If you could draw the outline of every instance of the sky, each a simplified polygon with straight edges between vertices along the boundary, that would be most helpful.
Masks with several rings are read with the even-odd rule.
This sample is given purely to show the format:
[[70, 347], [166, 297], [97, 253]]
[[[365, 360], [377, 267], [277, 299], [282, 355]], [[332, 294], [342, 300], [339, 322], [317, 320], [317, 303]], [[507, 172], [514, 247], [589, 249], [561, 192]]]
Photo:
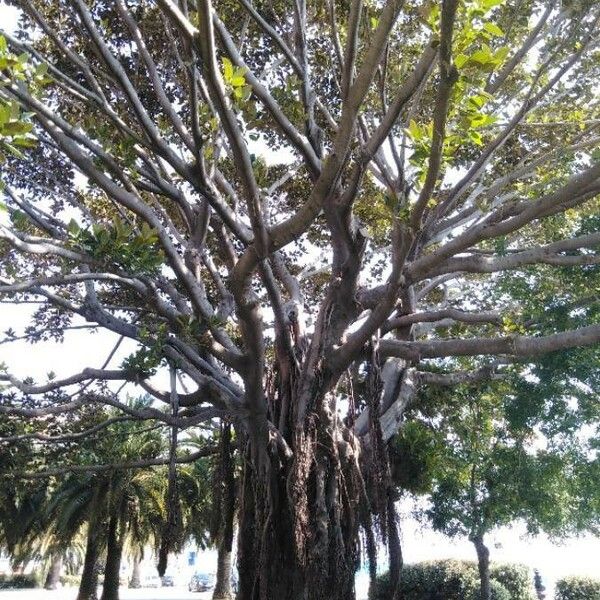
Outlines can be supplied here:
[[[587, 536], [555, 544], [542, 535], [533, 538], [527, 535], [522, 523], [509, 528], [504, 528], [489, 536], [489, 544], [493, 561], [506, 562], [519, 562], [540, 570], [546, 587], [551, 591], [553, 581], [566, 575], [573, 574], [600, 577], [600, 540]], [[44, 343], [33, 345], [26, 342], [18, 342], [0, 345], [0, 361], [10, 365], [12, 373], [20, 377], [30, 376], [39, 381], [45, 380], [47, 372], [52, 371], [60, 378], [77, 372], [86, 367], [100, 367], [118, 339], [115, 335], [104, 332], [92, 333], [85, 331], [66, 332], [64, 344]], [[409, 563], [442, 558], [455, 558], [475, 560], [475, 553], [472, 545], [464, 538], [449, 539], [435, 532], [412, 517], [413, 503], [406, 501], [401, 504], [403, 549], [405, 561]], [[17, 306], [1, 303], [0, 308], [0, 338], [4, 337], [1, 333], [10, 327], [19, 335], [27, 324], [32, 310], [32, 305]], [[7, 6], [0, 0], [0, 29], [12, 30], [16, 22], [16, 9]], [[134, 348], [133, 343], [124, 343], [108, 367], [116, 368]], [[129, 391], [135, 394], [135, 389], [130, 385]]]

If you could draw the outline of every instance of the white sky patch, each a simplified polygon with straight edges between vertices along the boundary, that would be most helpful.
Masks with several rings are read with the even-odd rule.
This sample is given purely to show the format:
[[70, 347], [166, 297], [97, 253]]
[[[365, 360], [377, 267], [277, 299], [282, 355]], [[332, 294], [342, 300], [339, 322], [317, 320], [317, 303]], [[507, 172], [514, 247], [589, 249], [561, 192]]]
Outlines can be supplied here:
[[16, 28], [19, 15], [19, 10], [15, 7], [6, 5], [5, 2], [0, 1], [0, 29], [9, 32], [13, 32]]

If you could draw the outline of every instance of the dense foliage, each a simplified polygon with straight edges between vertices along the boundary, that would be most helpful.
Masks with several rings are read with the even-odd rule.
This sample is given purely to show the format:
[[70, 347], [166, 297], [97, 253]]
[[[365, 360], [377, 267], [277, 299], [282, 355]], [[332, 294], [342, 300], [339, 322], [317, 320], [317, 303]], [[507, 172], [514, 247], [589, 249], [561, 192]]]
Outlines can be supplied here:
[[596, 579], [591, 578], [571, 576], [558, 581], [556, 585], [555, 600], [598, 600], [600, 597], [600, 581]]
[[[406, 600], [477, 600], [481, 597], [476, 563], [452, 560], [444, 560], [406, 565], [401, 572], [399, 585], [400, 597]], [[493, 565], [491, 573], [492, 579], [492, 597], [496, 600], [534, 600], [530, 570], [520, 565]], [[393, 591], [390, 587], [388, 574], [379, 577], [370, 594], [371, 600], [388, 600], [393, 598]]]

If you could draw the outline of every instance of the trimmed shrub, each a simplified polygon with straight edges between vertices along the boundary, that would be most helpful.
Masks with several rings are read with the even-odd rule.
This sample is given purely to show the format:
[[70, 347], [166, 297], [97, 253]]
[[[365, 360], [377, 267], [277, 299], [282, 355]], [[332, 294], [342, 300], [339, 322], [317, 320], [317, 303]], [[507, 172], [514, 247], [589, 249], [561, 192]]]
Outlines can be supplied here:
[[558, 581], [556, 585], [555, 600], [600, 600], [600, 580], [584, 577], [571, 576]]
[[39, 587], [40, 583], [38, 574], [35, 572], [28, 574], [0, 575], [0, 589], [27, 589]]
[[508, 591], [510, 595], [510, 600], [534, 600], [536, 598], [532, 584], [532, 576], [530, 570], [527, 566], [520, 564], [496, 564], [491, 566], [490, 570], [492, 579], [502, 584]]
[[[402, 600], [478, 600], [480, 596], [480, 582], [476, 563], [468, 561], [444, 560], [442, 561], [431, 561], [405, 566], [402, 571], [399, 584]], [[492, 600], [534, 600], [528, 569], [521, 565], [498, 565], [491, 569]], [[392, 592], [389, 583], [389, 574], [380, 576], [371, 591], [370, 600], [390, 600]]]
[[62, 575], [60, 578], [60, 582], [62, 586], [69, 587], [79, 587], [81, 580], [81, 576], [77, 575]]

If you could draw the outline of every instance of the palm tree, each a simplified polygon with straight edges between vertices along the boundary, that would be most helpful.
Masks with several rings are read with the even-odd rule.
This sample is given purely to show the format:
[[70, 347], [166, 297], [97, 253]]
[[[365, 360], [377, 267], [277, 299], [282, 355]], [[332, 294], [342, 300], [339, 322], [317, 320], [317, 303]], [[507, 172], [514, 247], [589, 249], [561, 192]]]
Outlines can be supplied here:
[[[233, 444], [231, 426], [223, 422], [219, 436], [219, 452], [215, 456], [203, 458], [180, 468], [179, 479], [179, 486], [182, 505], [185, 536], [192, 539], [203, 549], [209, 546], [216, 547], [218, 551], [217, 574], [215, 587], [213, 596], [214, 600], [226, 600], [232, 597], [232, 558], [236, 497], [234, 448]], [[185, 444], [191, 447], [206, 447], [206, 440], [201, 436], [190, 435]]]
[[[106, 527], [106, 557], [102, 600], [119, 600], [119, 576], [122, 556], [128, 537], [132, 548], [138, 557], [149, 542], [154, 541], [156, 545], [165, 515], [164, 503], [166, 484], [166, 478], [160, 469], [137, 470], [127, 469], [116, 469], [109, 472], [109, 484], [105, 500], [108, 516]], [[164, 437], [156, 427], [140, 428], [138, 424], [131, 421], [121, 421], [111, 426], [110, 435], [104, 435], [96, 450], [102, 462], [109, 463], [127, 462], [133, 460], [154, 458], [162, 453], [165, 445]], [[130, 399], [129, 403], [132, 408], [138, 409], [146, 407], [149, 401], [146, 397]]]
[[101, 600], [118, 600], [120, 565], [124, 549], [127, 543], [135, 556], [141, 556], [145, 547], [151, 542], [157, 546], [166, 516], [165, 498], [166, 488], [166, 480], [164, 469], [130, 471], [132, 470], [115, 471], [112, 475], [108, 503], [110, 517], [108, 519], [105, 569], [103, 590]]
[[98, 574], [97, 565], [105, 543], [105, 535], [107, 508], [106, 501], [110, 487], [110, 478], [103, 474], [72, 474], [59, 485], [52, 495], [47, 512], [53, 525], [56, 536], [69, 545], [79, 530], [86, 529], [86, 544], [82, 575], [77, 600], [96, 600]]

